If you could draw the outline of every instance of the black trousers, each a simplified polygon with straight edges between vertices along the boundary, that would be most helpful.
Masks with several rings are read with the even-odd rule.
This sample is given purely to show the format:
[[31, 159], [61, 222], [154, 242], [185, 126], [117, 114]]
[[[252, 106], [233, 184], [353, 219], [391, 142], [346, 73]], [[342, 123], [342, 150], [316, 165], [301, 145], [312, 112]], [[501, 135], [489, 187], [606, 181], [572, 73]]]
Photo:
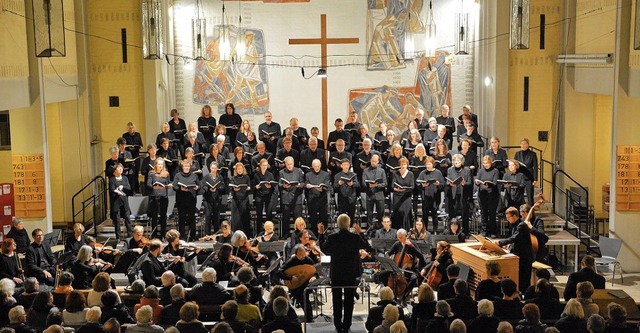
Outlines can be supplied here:
[[308, 228], [316, 235], [318, 235], [318, 231], [317, 227], [318, 223], [322, 223], [327, 224], [328, 214], [328, 203], [326, 199], [326, 193], [322, 192], [320, 197], [313, 198], [308, 200], [307, 204], [309, 217], [308, 216], [309, 223]]
[[195, 220], [197, 199], [189, 194], [181, 194], [175, 199], [177, 200], [179, 215], [179, 221], [178, 226], [181, 237], [185, 238], [185, 228], [188, 224], [190, 233], [189, 236], [189, 240], [194, 240], [196, 237], [196, 222]]
[[[355, 202], [356, 201], [350, 202], [349, 198], [342, 198], [338, 195], [337, 205], [338, 213], [341, 214], [347, 214], [350, 218], [353, 223], [355, 220], [355, 209], [356, 205]], [[371, 221], [370, 218], [369, 221]]]
[[[166, 233], [167, 229], [167, 221], [168, 197], [159, 197], [151, 196], [149, 204], [149, 214], [151, 221], [152, 230], [154, 230], [154, 235], [151, 236], [154, 238], [163, 238]], [[158, 230], [158, 223], [160, 228], [158, 232]]]
[[496, 221], [497, 208], [499, 200], [499, 196], [498, 193], [489, 193], [485, 191], [479, 191], [478, 198], [480, 206], [482, 221], [482, 232], [488, 234], [493, 235], [497, 234]]
[[424, 195], [422, 197], [422, 216], [423, 222], [425, 227], [428, 227], [428, 217], [430, 216], [432, 220], [432, 227], [433, 233], [437, 232], [438, 222], [438, 215], [437, 210], [439, 203], [440, 193], [438, 192], [433, 197]]
[[[273, 210], [271, 196], [265, 197], [261, 197], [254, 194], [254, 203], [256, 211], [256, 224], [257, 233], [263, 232], [263, 226], [264, 222], [273, 220]], [[266, 219], [264, 219], [262, 213], [264, 209]]]
[[369, 222], [373, 221], [374, 216], [373, 213], [374, 207], [375, 205], [376, 213], [375, 218], [377, 219], [377, 223], [376, 228], [381, 227], [382, 219], [384, 212], [384, 208], [385, 204], [384, 199], [377, 200], [373, 197], [367, 196], [366, 200], [367, 218]]
[[112, 205], [111, 213], [111, 217], [115, 230], [115, 236], [117, 240], [122, 239], [121, 231], [120, 218], [124, 219], [125, 226], [127, 230], [127, 235], [132, 236], [133, 229], [130, 221], [129, 212], [124, 205], [113, 207]]
[[332, 293], [334, 325], [338, 332], [346, 332], [351, 328], [354, 305], [354, 299], [356, 292], [356, 288], [337, 288], [335, 287], [353, 286], [357, 286], [357, 279], [338, 279], [332, 276]]
[[204, 235], [210, 235], [214, 233], [220, 229], [220, 221], [219, 217], [221, 204], [220, 201], [216, 202], [212, 200], [213, 201], [203, 201], [205, 214], [204, 219], [205, 226]]
[[280, 238], [284, 240], [289, 233], [289, 228], [290, 223], [293, 223], [292, 219], [302, 216], [302, 205], [294, 203], [290, 204], [282, 204], [282, 218], [280, 224]]

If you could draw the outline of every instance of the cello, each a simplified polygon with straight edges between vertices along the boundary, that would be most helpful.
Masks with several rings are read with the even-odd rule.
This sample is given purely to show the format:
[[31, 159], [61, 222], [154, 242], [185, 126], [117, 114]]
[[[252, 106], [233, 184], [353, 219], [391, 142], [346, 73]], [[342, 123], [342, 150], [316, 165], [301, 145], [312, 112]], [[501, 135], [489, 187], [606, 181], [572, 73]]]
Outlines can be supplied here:
[[[436, 290], [442, 280], [442, 274], [437, 269], [437, 265], [432, 264], [429, 270], [425, 275], [426, 279], [425, 283], [430, 286], [434, 290]], [[448, 252], [450, 248], [450, 244], [447, 244], [439, 254], [435, 258], [433, 262], [437, 262], [445, 252]]]
[[[392, 289], [397, 297], [404, 294], [408, 286], [408, 282], [406, 278], [403, 273], [392, 273], [387, 280], [387, 286], [392, 286]], [[413, 265], [413, 257], [409, 254], [406, 253], [406, 243], [403, 243], [403, 246], [401, 252], [395, 254], [393, 260], [396, 265], [402, 270], [410, 270]]]

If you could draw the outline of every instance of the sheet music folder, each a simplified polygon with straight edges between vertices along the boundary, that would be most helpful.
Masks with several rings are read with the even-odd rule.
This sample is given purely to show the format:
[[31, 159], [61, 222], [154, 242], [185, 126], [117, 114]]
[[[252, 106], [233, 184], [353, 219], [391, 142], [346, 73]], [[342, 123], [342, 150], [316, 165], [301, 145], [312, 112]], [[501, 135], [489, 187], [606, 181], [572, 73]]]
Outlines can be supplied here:
[[380, 251], [384, 251], [390, 249], [397, 240], [395, 239], [387, 239], [371, 238], [371, 244], [373, 248]]
[[259, 252], [263, 253], [270, 252], [283, 252], [285, 241], [275, 241], [271, 242], [260, 242], [258, 245]]

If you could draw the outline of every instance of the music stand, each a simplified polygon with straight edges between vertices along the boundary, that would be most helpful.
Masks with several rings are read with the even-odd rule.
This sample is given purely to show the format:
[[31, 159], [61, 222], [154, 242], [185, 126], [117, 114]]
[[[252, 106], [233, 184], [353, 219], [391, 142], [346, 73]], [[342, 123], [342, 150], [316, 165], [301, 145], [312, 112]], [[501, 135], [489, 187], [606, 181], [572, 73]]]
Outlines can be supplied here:
[[431, 236], [432, 242], [432, 247], [436, 247], [438, 242], [441, 241], [445, 241], [450, 244], [457, 243], [459, 243], [459, 239], [457, 235], [433, 235]]
[[275, 241], [271, 242], [260, 242], [258, 245], [258, 249], [260, 253], [275, 252], [283, 252], [284, 246], [285, 242], [287, 241]]
[[[314, 294], [314, 301], [317, 305], [318, 304], [317, 295], [317, 291], [318, 287], [325, 285], [329, 285], [330, 279], [326, 277], [322, 278], [318, 278], [312, 282], [309, 283], [305, 289], [309, 289], [313, 290]], [[314, 316], [313, 315], [313, 319], [320, 317], [324, 318], [326, 322], [330, 321], [330, 316], [327, 315], [323, 313], [323, 302], [319, 302], [319, 306], [320, 308], [318, 313]], [[304, 297], [304, 302], [306, 302], [308, 298]]]
[[[146, 252], [146, 253], [141, 254], [138, 258], [127, 270], [127, 275], [130, 276], [135, 276], [140, 270], [140, 268], [144, 260], [148, 257], [149, 253], [150, 252]], [[134, 281], [129, 281], [132, 282]]]
[[[391, 259], [386, 257], [379, 256], [375, 258], [380, 262], [381, 271], [382, 270], [386, 270], [391, 271], [394, 276], [398, 274], [403, 274], [403, 270]], [[394, 285], [392, 286], [392, 290], [394, 290], [394, 295], [396, 299], [396, 301], [400, 301], [402, 299], [400, 295], [395, 295], [395, 278], [394, 281]]]
[[58, 243], [61, 232], [61, 230], [55, 230], [51, 232], [44, 235], [43, 244], [47, 244], [50, 248], [54, 246]]
[[429, 254], [431, 249], [431, 245], [430, 243], [426, 241], [421, 240], [419, 241], [415, 241], [413, 242], [417, 247], [420, 251], [421, 253], [425, 254]]
[[76, 256], [73, 251], [68, 251], [68, 252], [61, 254], [58, 258], [54, 264], [54, 266], [59, 266], [63, 267], [75, 259]]
[[379, 251], [384, 252], [392, 248], [391, 247], [398, 241], [395, 239], [385, 239], [373, 238], [369, 240], [371, 240], [371, 244], [373, 248]]
[[216, 251], [212, 251], [212, 253], [208, 255], [206, 259], [204, 260], [200, 266], [199, 270], [201, 271], [204, 270], [204, 269], [208, 263], [212, 260], [216, 253]]
[[480, 235], [472, 234], [471, 236], [473, 237], [481, 243], [481, 247], [480, 247], [479, 251], [487, 253], [493, 253], [497, 255], [503, 255], [508, 253], [498, 245], [488, 240], [484, 237]]

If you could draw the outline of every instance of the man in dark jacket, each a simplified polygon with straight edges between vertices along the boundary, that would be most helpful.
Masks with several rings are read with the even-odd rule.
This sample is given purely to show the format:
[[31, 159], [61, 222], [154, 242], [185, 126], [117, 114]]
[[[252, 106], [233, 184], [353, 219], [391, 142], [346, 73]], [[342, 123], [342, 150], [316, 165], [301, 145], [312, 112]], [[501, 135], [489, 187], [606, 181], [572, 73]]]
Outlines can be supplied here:
[[53, 286], [55, 277], [55, 259], [50, 248], [49, 244], [43, 243], [44, 237], [44, 230], [37, 228], [32, 231], [32, 236], [34, 240], [27, 249], [26, 254], [26, 273], [27, 277], [36, 277], [40, 283], [42, 283]]
[[180, 319], [179, 313], [182, 306], [186, 303], [184, 287], [180, 284], [176, 284], [170, 289], [171, 299], [171, 303], [165, 306], [162, 312], [162, 318], [161, 325], [166, 326], [174, 326]]
[[448, 281], [441, 283], [438, 287], [437, 292], [438, 300], [446, 300], [455, 297], [455, 292], [454, 285], [458, 276], [460, 271], [460, 267], [455, 264], [451, 264], [446, 268], [446, 272]]
[[302, 333], [302, 330], [300, 324], [296, 322], [290, 321], [287, 316], [289, 305], [288, 301], [284, 296], [279, 296], [274, 300], [273, 305], [273, 309], [276, 316], [274, 320], [265, 324], [262, 328], [262, 333], [270, 333], [276, 330], [280, 329], [288, 333]]
[[581, 270], [570, 274], [567, 281], [563, 296], [566, 301], [576, 297], [577, 285], [580, 282], [588, 281], [592, 283], [595, 289], [605, 289], [605, 278], [597, 273], [595, 267], [595, 259], [590, 255], [585, 255], [581, 262]]
[[193, 287], [190, 294], [191, 300], [200, 305], [223, 305], [226, 301], [234, 299], [221, 285], [219, 285], [216, 281], [217, 274], [214, 268], [207, 268], [203, 271], [202, 278], [203, 282], [198, 284]]
[[452, 298], [446, 300], [450, 306], [455, 318], [460, 319], [466, 321], [470, 320], [478, 316], [477, 307], [477, 302], [470, 297], [468, 290], [468, 285], [466, 281], [459, 279], [455, 281], [454, 286], [456, 296]]
[[318, 226], [321, 248], [324, 253], [331, 256], [330, 271], [331, 283], [334, 287], [332, 292], [333, 298], [333, 310], [334, 322], [337, 332], [341, 333], [349, 331], [351, 324], [354, 305], [355, 288], [344, 288], [344, 320], [343, 317], [343, 301], [342, 297], [343, 291], [341, 288], [335, 288], [339, 286], [357, 286], [357, 280], [361, 275], [362, 271], [362, 267], [359, 253], [361, 249], [372, 251], [369, 245], [362, 236], [349, 231], [351, 221], [348, 215], [340, 214], [337, 219], [339, 231], [326, 237], [324, 225], [320, 223]]
[[146, 286], [155, 285], [157, 288], [162, 286], [161, 276], [166, 270], [165, 265], [158, 260], [158, 256], [162, 250], [162, 245], [161, 241], [156, 239], [156, 240], [151, 241], [149, 248], [149, 252], [144, 260], [141, 265], [142, 277], [146, 285]]
[[526, 223], [519, 218], [519, 212], [517, 208], [513, 207], [509, 207], [505, 213], [506, 218], [510, 224], [511, 230], [511, 236], [504, 240], [494, 242], [500, 246], [511, 245], [510, 251], [519, 257], [519, 279], [518, 284], [520, 292], [524, 294], [530, 284], [531, 273], [533, 260], [534, 260], [531, 242], [530, 230]]

